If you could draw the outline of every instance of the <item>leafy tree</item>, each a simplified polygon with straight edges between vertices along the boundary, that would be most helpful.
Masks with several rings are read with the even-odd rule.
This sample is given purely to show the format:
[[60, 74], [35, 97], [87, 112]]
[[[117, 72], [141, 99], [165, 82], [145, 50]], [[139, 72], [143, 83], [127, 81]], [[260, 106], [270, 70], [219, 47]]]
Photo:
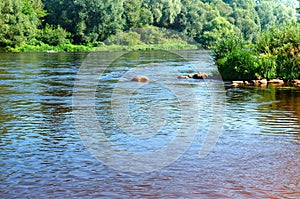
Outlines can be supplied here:
[[5, 47], [9, 46], [14, 47], [18, 46], [28, 41], [29, 41], [35, 37], [38, 31], [38, 27], [40, 24], [40, 20], [39, 18], [43, 17], [45, 13], [42, 8], [41, 0], [6, 0], [0, 2], [0, 47]]
[[182, 3], [182, 9], [180, 13], [175, 20], [175, 24], [171, 27], [193, 38], [198, 41], [200, 41], [200, 40], [203, 30], [204, 23], [206, 22], [206, 18], [207, 10], [210, 10], [210, 5], [199, 0], [183, 0]]
[[181, 0], [144, 0], [144, 3], [145, 7], [149, 7], [150, 8], [152, 13], [153, 13], [154, 24], [161, 27], [168, 27], [172, 24], [174, 23], [175, 19], [180, 12], [182, 7]]
[[276, 17], [274, 13], [274, 9], [276, 5], [274, 2], [270, 1], [263, 1], [259, 3], [258, 3], [255, 8], [258, 15], [260, 19], [261, 29], [266, 29], [270, 27], [275, 25], [276, 23]]
[[125, 18], [125, 29], [127, 30], [131, 28], [134, 28], [139, 27], [139, 23], [140, 19], [142, 2], [139, 0], [124, 0], [123, 7], [124, 7], [123, 18]]
[[234, 26], [225, 19], [227, 18], [221, 17], [217, 17], [207, 23], [206, 23], [203, 31], [203, 35], [201, 38], [201, 43], [205, 46], [213, 46], [222, 38], [223, 38], [228, 35], [233, 35], [234, 33]]
[[287, 7], [294, 9], [294, 10], [299, 7], [299, 3], [298, 1], [300, 0], [271, 0], [274, 1], [276, 3], [281, 3]]
[[218, 12], [219, 10], [220, 16], [224, 17], [228, 19], [230, 15], [233, 11], [232, 7], [230, 7], [230, 5], [221, 0], [216, 0], [212, 1], [212, 4], [214, 8], [215, 8]]
[[233, 51], [242, 49], [245, 42], [242, 36], [243, 35], [238, 35], [234, 34], [232, 35], [227, 35], [219, 40], [216, 44], [215, 48], [214, 49], [214, 59], [218, 62], [223, 60], [220, 59], [223, 59], [227, 57], [229, 53]]
[[107, 41], [108, 44], [112, 44], [121, 45], [131, 46], [141, 44], [140, 37], [141, 39], [141, 35], [136, 32], [127, 32], [123, 33], [120, 33], [116, 35], [111, 36]]
[[260, 28], [260, 21], [258, 16], [253, 7], [249, 5], [250, 6], [246, 9], [244, 9], [240, 7], [235, 8], [232, 14], [231, 15], [233, 19], [234, 17], [234, 25], [241, 31], [244, 36], [245, 39], [251, 41], [256, 35], [259, 32]]
[[257, 3], [255, 8], [259, 16], [261, 23], [261, 27], [262, 29], [266, 29], [277, 24], [282, 24], [289, 23], [296, 20], [296, 9], [295, 1], [293, 0], [284, 0], [286, 1], [278, 0], [273, 0], [271, 1], [261, 1]]
[[274, 9], [274, 15], [276, 16], [276, 20], [277, 24], [282, 24], [291, 22], [296, 20], [296, 12], [294, 8], [288, 7], [281, 3], [279, 3]]
[[223, 80], [248, 80], [253, 79], [256, 77], [258, 69], [258, 65], [255, 52], [244, 48], [245, 41], [241, 35], [228, 35], [223, 38], [218, 42], [214, 51], [214, 58], [218, 67], [219, 71], [222, 76]]
[[108, 0], [104, 1], [100, 0], [81, 0], [81, 3], [77, 6], [81, 6], [81, 14], [85, 17], [83, 21], [86, 27], [84, 31], [85, 37], [83, 42], [89, 42], [102, 41], [106, 39], [109, 35], [114, 34], [122, 30], [124, 23], [122, 17], [123, 9], [122, 4], [122, 0]]
[[99, 0], [44, 0], [45, 6], [48, 11], [49, 11], [49, 15], [46, 17], [46, 21], [50, 24], [60, 25], [72, 34], [75, 43], [84, 43], [100, 41], [105, 40], [109, 35], [117, 33], [123, 29], [124, 21], [122, 18], [123, 8], [123, 0], [105, 0], [107, 1]]
[[[73, 0], [42, 0], [45, 8], [47, 11], [47, 15], [45, 18], [45, 23], [52, 24], [50, 25], [58, 26], [58, 25], [65, 29], [72, 34], [72, 36], [74, 43], [80, 43], [84, 40], [85, 34], [86, 25], [84, 20], [85, 18], [84, 13], [82, 13], [82, 7], [79, 3], [81, 2], [81, 0], [77, 1]], [[74, 2], [78, 2], [77, 4]]]
[[146, 26], [152, 24], [153, 24], [154, 18], [153, 20], [153, 16], [150, 10], [151, 9], [145, 8], [141, 8], [140, 13], [140, 17], [138, 23], [138, 27], [141, 27]]
[[223, 63], [222, 67], [220, 71], [223, 78], [229, 80], [251, 80], [257, 78], [258, 66], [256, 58], [255, 60], [256, 55], [254, 52], [246, 49], [242, 49], [238, 50], [235, 50], [231, 52], [230, 53], [224, 63]]

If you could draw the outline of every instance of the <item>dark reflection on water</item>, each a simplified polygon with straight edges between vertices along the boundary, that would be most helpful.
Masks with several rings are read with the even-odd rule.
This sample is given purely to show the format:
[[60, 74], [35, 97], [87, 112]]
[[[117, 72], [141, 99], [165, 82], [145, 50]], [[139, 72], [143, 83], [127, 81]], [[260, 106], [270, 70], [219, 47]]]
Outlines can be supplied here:
[[[300, 120], [299, 122], [300, 114], [300, 89], [296, 87], [276, 87], [270, 86], [266, 88], [258, 88], [258, 87], [238, 89], [232, 89], [228, 90], [228, 102], [231, 104], [235, 104], [234, 110], [239, 110], [240, 112], [233, 118], [239, 121], [244, 121], [241, 123], [253, 123], [256, 129], [253, 128], [253, 131], [266, 135], [276, 135], [298, 139], [300, 134]], [[249, 116], [246, 115], [252, 115], [249, 121]], [[241, 113], [245, 111], [245, 113]]]
[[[189, 81], [202, 103], [200, 109], [201, 123], [199, 133], [195, 141], [184, 155], [171, 165], [161, 170], [144, 174], [126, 173], [109, 168], [92, 156], [82, 142], [75, 128], [72, 113], [72, 97], [73, 85], [76, 73], [87, 54], [66, 54], [21, 53], [19, 54], [0, 54], [0, 198], [68, 198], [72, 197], [95, 198], [208, 198], [300, 198], [300, 138], [300, 89], [295, 87], [235, 88], [226, 90], [226, 115], [223, 133], [215, 148], [206, 158], [198, 159], [198, 151], [208, 126], [208, 119], [214, 115], [209, 108], [208, 93], [202, 90], [203, 81]], [[110, 91], [127, 69], [121, 64], [109, 69], [103, 77], [97, 96], [98, 115], [107, 131], [113, 131], [109, 110], [110, 102]], [[179, 60], [173, 60], [169, 57], [160, 57], [153, 55], [139, 62], [140, 67], [152, 63], [163, 71], [168, 71], [168, 67], [178, 67], [179, 73], [193, 72]], [[160, 95], [159, 87], [150, 84], [142, 88], [149, 94], [145, 99], [140, 92], [134, 93], [134, 99], [142, 104], [149, 103], [150, 94]], [[189, 54], [200, 58], [200, 64], [204, 71], [209, 73], [213, 66], [207, 51], [189, 52]], [[176, 120], [176, 107], [171, 99], [160, 102], [174, 109], [174, 115], [170, 116], [170, 120]], [[169, 123], [168, 129], [171, 133], [175, 131], [176, 124]], [[132, 115], [137, 120], [144, 120], [138, 115]], [[167, 93], [168, 99], [173, 97], [171, 93]], [[133, 60], [138, 56], [131, 54]]]

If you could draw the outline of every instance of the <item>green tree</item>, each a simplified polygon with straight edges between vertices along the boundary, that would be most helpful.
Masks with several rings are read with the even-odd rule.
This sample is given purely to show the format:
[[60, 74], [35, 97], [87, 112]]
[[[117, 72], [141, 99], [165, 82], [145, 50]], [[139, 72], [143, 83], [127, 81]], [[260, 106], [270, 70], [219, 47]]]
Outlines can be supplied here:
[[234, 26], [225, 19], [227, 18], [221, 17], [216, 17], [216, 18], [212, 20], [205, 24], [203, 32], [203, 36], [201, 38], [201, 43], [205, 46], [213, 46], [222, 38], [223, 38], [228, 35], [233, 35], [234, 33]]
[[214, 51], [214, 58], [218, 67], [219, 71], [222, 76], [223, 80], [249, 80], [254, 79], [257, 75], [258, 65], [255, 52], [244, 48], [245, 41], [242, 35], [227, 35], [218, 42]]
[[276, 7], [274, 9], [274, 14], [276, 17], [276, 23], [278, 24], [282, 24], [289, 23], [293, 21], [296, 21], [296, 10], [291, 7], [288, 7], [282, 3], [278, 3]]
[[0, 47], [5, 47], [9, 46], [11, 47], [15, 47], [34, 39], [38, 31], [38, 27], [40, 24], [40, 18], [46, 14], [42, 8], [42, 4], [40, 0], [6, 0], [0, 2]]
[[152, 13], [153, 13], [154, 24], [161, 27], [168, 27], [172, 24], [174, 23], [175, 19], [180, 12], [182, 7], [181, 0], [144, 0], [144, 3], [145, 7], [149, 7], [150, 8]]
[[142, 7], [141, 9], [142, 3], [142, 1], [140, 0], [124, 0], [123, 7], [124, 7], [123, 18], [125, 18], [125, 30], [129, 30], [130, 28], [134, 28], [139, 27], [140, 15], [141, 15]]
[[138, 23], [138, 27], [141, 27], [153, 24], [154, 18], [153, 20], [153, 16], [149, 8], [141, 8], [140, 13], [140, 15]]
[[245, 39], [251, 41], [256, 37], [256, 35], [260, 30], [260, 21], [257, 13], [255, 12], [253, 4], [250, 4], [249, 7], [245, 8], [245, 4], [243, 7], [236, 7], [233, 12], [231, 16], [234, 18], [234, 25], [241, 31], [244, 36]]
[[[82, 8], [83, 7], [78, 4], [83, 1], [79, 0], [80, 1], [69, 0], [42, 0], [45, 8], [47, 12], [47, 16], [45, 18], [45, 22], [46, 24], [50, 24], [56, 26], [60, 26], [65, 29], [72, 34], [72, 38], [75, 44], [76, 43], [80, 43], [84, 40], [85, 34], [86, 25], [84, 20], [85, 18], [84, 13], [82, 13]], [[75, 2], [79, 2], [76, 5]]]
[[205, 23], [207, 20], [206, 18], [207, 10], [211, 10], [211, 9], [210, 5], [199, 0], [183, 0], [182, 3], [182, 9], [180, 13], [175, 20], [175, 22], [172, 28], [177, 30], [178, 31], [182, 32], [182, 33], [191, 37], [198, 41], [200, 41], [201, 36], [203, 31], [203, 27]]
[[270, 27], [275, 25], [276, 23], [276, 17], [274, 13], [274, 8], [276, 7], [276, 3], [271, 1], [263, 1], [259, 3], [258, 3], [255, 8], [258, 15], [260, 19], [261, 29], [266, 29]]
[[221, 0], [215, 0], [211, 2], [213, 3], [212, 4], [214, 8], [218, 11], [219, 11], [220, 15], [221, 16], [227, 18], [228, 20], [230, 15], [233, 11], [232, 7], [223, 1]]
[[116, 35], [111, 36], [106, 42], [109, 44], [121, 45], [132, 46], [137, 45], [143, 43], [139, 40], [141, 39], [141, 35], [136, 32], [123, 32], [125, 33], [120, 33]]
[[123, 7], [123, 0], [105, 0], [107, 1], [99, 0], [44, 0], [45, 6], [49, 14], [46, 18], [46, 22], [50, 24], [59, 25], [66, 30], [72, 34], [75, 43], [86, 43], [91, 42], [102, 41], [106, 39], [109, 35], [114, 34], [122, 30], [124, 25], [124, 20], [122, 19]]
[[124, 22], [122, 18], [123, 8], [123, 0], [105, 0], [107, 1], [99, 0], [81, 0], [80, 4], [76, 5], [82, 8], [79, 15], [85, 18], [80, 22], [83, 23], [83, 21], [85, 25], [84, 36], [85, 34], [84, 42], [89, 42], [102, 41], [106, 39], [110, 35], [115, 34], [123, 29]]
[[263, 1], [256, 1], [255, 9], [260, 19], [261, 28], [264, 30], [276, 24], [281, 25], [283, 24], [292, 22], [296, 20], [296, 14], [297, 0], [271, 0], [265, 1], [267, 0]]

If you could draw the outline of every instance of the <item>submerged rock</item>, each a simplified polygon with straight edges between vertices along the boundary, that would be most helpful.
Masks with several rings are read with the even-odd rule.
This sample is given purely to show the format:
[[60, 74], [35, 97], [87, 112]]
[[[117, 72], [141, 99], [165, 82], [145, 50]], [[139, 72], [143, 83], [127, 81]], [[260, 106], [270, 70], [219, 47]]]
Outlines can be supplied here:
[[131, 80], [134, 81], [146, 83], [147, 83], [151, 80], [146, 76], [136, 76]]
[[300, 80], [296, 79], [295, 78], [292, 82], [293, 84], [299, 86], [300, 84]]
[[234, 87], [235, 87], [239, 86], [244, 85], [244, 81], [232, 81], [232, 82], [231, 86]]
[[273, 80], [269, 80], [268, 83], [271, 84], [275, 84], [280, 85], [284, 84], [284, 81], [280, 79], [271, 79]]
[[232, 81], [231, 86], [232, 87], [247, 86], [265, 86], [269, 83], [268, 82], [266, 79], [263, 79], [259, 80], [252, 80], [251, 82], [245, 81]]
[[208, 75], [206, 73], [202, 72], [197, 72], [199, 73], [189, 74], [187, 76], [183, 75], [182, 76], [178, 76], [179, 79], [185, 79], [189, 78], [198, 79], [204, 79], [208, 78]]
[[267, 79], [262, 79], [260, 80], [252, 80], [252, 83], [255, 85], [267, 85], [268, 83]]
[[200, 79], [204, 79], [208, 78], [208, 75], [206, 73], [202, 72], [198, 72], [197, 74], [189, 74], [188, 76], [189, 78]]

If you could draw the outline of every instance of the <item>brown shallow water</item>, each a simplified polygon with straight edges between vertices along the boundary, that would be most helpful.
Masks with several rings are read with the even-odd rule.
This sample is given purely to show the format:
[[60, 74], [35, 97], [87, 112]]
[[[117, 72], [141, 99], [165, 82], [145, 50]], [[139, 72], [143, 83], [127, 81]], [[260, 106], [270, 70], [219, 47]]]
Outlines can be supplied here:
[[[205, 89], [215, 82], [207, 81], [182, 80], [176, 84], [192, 89], [199, 103], [199, 121], [197, 133], [189, 148], [176, 160], [163, 168], [144, 173], [125, 172], [108, 166], [105, 161], [98, 160], [83, 141], [75, 125], [72, 100], [74, 82], [79, 69], [88, 54], [81, 53], [75, 54], [62, 53], [54, 54], [32, 53], [22, 53], [18, 54], [0, 54], [0, 198], [7, 198], [188, 198], [300, 198], [300, 88], [294, 87], [238, 88], [209, 90]], [[156, 67], [162, 76], [173, 79], [173, 75], [193, 72], [191, 66], [177, 57], [164, 52], [131, 54], [117, 61], [103, 73], [95, 95], [95, 106], [97, 118], [113, 144], [124, 150], [141, 152], [162, 147], [176, 135], [180, 118], [180, 107], [176, 106], [178, 100], [172, 91], [155, 82], [145, 85], [131, 95], [130, 102], [130, 113], [136, 123], [144, 123], [148, 121], [148, 106], [159, 105], [166, 108], [168, 116], [164, 127], [155, 138], [131, 139], [118, 131], [111, 111], [112, 91], [120, 81], [125, 88], [133, 87], [133, 82], [127, 81], [124, 74], [133, 64], [140, 71], [149, 71]], [[203, 158], [199, 158], [199, 149], [203, 143], [213, 117], [218, 114], [211, 107], [212, 100], [208, 100], [212, 91], [225, 98], [222, 134], [211, 152]], [[193, 51], [188, 53], [193, 64], [198, 64], [201, 70], [210, 74], [215, 69], [208, 51]], [[114, 100], [122, 100], [123, 95], [116, 95]], [[191, 111], [191, 117], [196, 117]], [[172, 70], [176, 67], [176, 73]], [[161, 156], [162, 161], [166, 158]], [[104, 55], [109, 57], [110, 53]], [[191, 125], [195, 125], [191, 120]]]

